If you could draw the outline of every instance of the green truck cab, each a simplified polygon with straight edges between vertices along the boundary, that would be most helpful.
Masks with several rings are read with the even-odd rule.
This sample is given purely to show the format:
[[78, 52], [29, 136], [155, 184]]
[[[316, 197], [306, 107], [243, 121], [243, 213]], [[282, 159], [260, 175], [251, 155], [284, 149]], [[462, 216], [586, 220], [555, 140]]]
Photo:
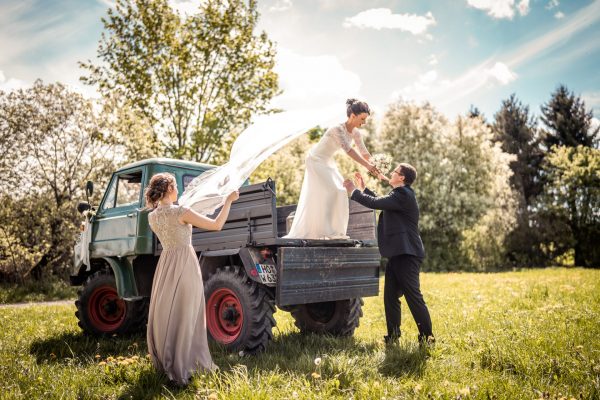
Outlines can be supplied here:
[[[256, 352], [264, 350], [272, 338], [275, 307], [291, 312], [300, 331], [322, 333], [345, 336], [352, 335], [362, 315], [362, 297], [378, 295], [380, 258], [376, 244], [375, 213], [350, 200], [349, 240], [304, 240], [283, 238], [296, 206], [277, 207], [275, 181], [269, 180], [240, 188], [240, 198], [233, 204], [227, 221], [222, 231], [214, 232], [193, 228], [192, 244], [198, 255], [204, 283], [209, 337], [229, 349]], [[152, 158], [127, 165], [114, 172], [99, 205], [95, 206], [83, 202], [77, 207], [86, 217], [86, 227], [76, 248], [71, 279], [71, 285], [79, 286], [76, 315], [84, 332], [95, 335], [126, 333], [145, 329], [154, 273], [163, 246], [148, 225], [148, 212], [143, 196], [144, 188], [155, 173], [168, 172], [176, 177], [180, 195], [194, 178], [214, 166], [200, 163], [164, 158]], [[93, 184], [89, 181], [86, 190], [89, 196], [93, 191]]]

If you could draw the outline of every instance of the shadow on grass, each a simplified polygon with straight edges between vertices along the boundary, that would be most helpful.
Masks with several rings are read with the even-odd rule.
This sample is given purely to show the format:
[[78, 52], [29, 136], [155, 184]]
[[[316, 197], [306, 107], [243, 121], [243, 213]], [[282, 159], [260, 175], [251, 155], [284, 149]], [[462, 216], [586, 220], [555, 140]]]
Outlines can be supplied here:
[[137, 355], [144, 358], [147, 353], [147, 349], [145, 339], [145, 335], [140, 334], [134, 335], [106, 337], [95, 337], [84, 334], [80, 332], [66, 332], [58, 336], [33, 341], [29, 348], [30, 353], [36, 357], [37, 363], [45, 362], [54, 363], [65, 363], [69, 360], [76, 360], [84, 364], [95, 363], [97, 354], [103, 359], [109, 356], [115, 357], [121, 355]]
[[385, 353], [385, 357], [379, 368], [379, 372], [383, 375], [391, 377], [411, 376], [416, 377], [421, 377], [425, 369], [428, 356], [428, 350], [425, 348], [421, 348], [415, 345], [407, 348], [400, 345], [393, 345], [391, 346], [386, 346]]
[[179, 393], [190, 390], [191, 386], [184, 386], [178, 385], [170, 381], [164, 373], [151, 369], [141, 371], [137, 376], [137, 380], [127, 382], [127, 385], [117, 398], [122, 399], [152, 399], [168, 397], [175, 398]]

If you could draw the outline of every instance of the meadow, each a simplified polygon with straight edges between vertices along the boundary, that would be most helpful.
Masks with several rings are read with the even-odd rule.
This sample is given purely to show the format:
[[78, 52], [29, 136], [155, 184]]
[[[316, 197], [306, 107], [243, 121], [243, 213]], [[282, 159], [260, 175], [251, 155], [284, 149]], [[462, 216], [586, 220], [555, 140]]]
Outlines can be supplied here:
[[278, 310], [274, 339], [267, 351], [257, 356], [229, 353], [216, 346], [212, 347], [213, 358], [221, 370], [207, 374], [198, 373], [187, 387], [174, 386], [160, 373], [155, 372], [148, 358], [144, 335], [98, 339], [82, 335], [77, 325], [72, 305], [39, 305], [0, 308], [0, 398], [5, 399], [142, 399], [149, 398], [186, 399], [558, 399], [600, 399], [600, 270], [568, 269], [545, 269], [487, 274], [458, 273], [444, 274], [422, 273], [422, 289], [431, 312], [437, 344], [430, 348], [418, 348], [416, 328], [404, 301], [402, 307], [402, 339], [398, 346], [385, 346], [382, 339], [385, 332], [382, 290], [379, 297], [366, 298], [360, 325], [351, 339], [299, 334], [289, 314]]

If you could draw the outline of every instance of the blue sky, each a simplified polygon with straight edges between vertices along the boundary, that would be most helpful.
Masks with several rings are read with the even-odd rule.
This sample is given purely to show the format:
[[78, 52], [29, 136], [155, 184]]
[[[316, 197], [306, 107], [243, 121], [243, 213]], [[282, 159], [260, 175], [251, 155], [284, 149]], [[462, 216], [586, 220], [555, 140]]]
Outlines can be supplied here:
[[[450, 118], [467, 111], [474, 104], [491, 120], [503, 100], [513, 93], [537, 115], [541, 104], [547, 101], [558, 84], [563, 83], [584, 99], [598, 119], [600, 115], [600, 0], [370, 0], [259, 0], [260, 20], [259, 29], [264, 30], [278, 45], [277, 69], [284, 93], [272, 103], [287, 110], [327, 105], [355, 96], [365, 100], [380, 114], [388, 104], [398, 98], [419, 102], [429, 101]], [[64, 82], [88, 96], [94, 96], [94, 90], [80, 84], [77, 61], [93, 59], [102, 28], [100, 19], [111, 4], [111, 0], [0, 0], [0, 87], [5, 90], [29, 85], [36, 79]], [[171, 0], [171, 4], [184, 14], [194, 11], [200, 1]]]

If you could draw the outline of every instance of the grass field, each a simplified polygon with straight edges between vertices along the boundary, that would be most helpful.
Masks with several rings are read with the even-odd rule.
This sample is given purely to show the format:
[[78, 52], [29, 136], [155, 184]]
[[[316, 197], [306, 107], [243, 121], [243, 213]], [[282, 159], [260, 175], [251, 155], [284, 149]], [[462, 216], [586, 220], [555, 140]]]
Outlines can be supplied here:
[[57, 300], [72, 299], [76, 299], [76, 288], [72, 287], [66, 282], [57, 278], [49, 278], [40, 282], [30, 281], [24, 284], [14, 284], [4, 283], [0, 284], [0, 304], [6, 304], [26, 302], [36, 302]]
[[403, 337], [399, 346], [386, 347], [383, 343], [384, 321], [382, 296], [365, 299], [364, 316], [353, 338], [342, 339], [299, 335], [289, 314], [279, 311], [276, 315], [275, 339], [266, 353], [255, 357], [227, 353], [213, 346], [213, 357], [221, 369], [218, 373], [196, 375], [189, 386], [182, 388], [171, 386], [163, 375], [155, 372], [148, 359], [144, 337], [96, 339], [83, 336], [76, 325], [73, 306], [34, 306], [0, 309], [0, 391], [2, 399], [115, 399], [119, 398], [300, 399], [402, 399], [425, 398], [464, 399], [468, 398], [497, 399], [600, 399], [600, 270], [552, 269], [492, 274], [422, 274], [422, 287], [432, 315], [437, 344], [433, 349], [421, 350], [416, 344], [416, 327], [403, 302]]

